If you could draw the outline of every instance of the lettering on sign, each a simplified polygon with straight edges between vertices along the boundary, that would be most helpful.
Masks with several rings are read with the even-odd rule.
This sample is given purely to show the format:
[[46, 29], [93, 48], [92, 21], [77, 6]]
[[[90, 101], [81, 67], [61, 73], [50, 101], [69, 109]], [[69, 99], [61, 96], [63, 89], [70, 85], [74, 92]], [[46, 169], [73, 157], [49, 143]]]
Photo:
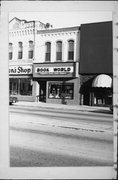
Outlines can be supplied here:
[[42, 74], [66, 74], [73, 73], [73, 66], [69, 66], [71, 67], [36, 67], [35, 69], [35, 73]]
[[9, 74], [32, 74], [32, 66], [12, 66], [10, 67], [9, 68]]

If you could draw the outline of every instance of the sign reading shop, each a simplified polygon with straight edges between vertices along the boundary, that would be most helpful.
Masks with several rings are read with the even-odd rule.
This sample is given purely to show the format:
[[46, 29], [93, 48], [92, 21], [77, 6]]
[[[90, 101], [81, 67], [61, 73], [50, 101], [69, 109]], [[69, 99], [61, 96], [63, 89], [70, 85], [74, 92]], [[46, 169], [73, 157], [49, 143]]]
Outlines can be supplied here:
[[63, 66], [59, 67], [61, 66], [57, 67], [36, 67], [35, 69], [35, 73], [42, 74], [69, 74], [73, 73], [73, 69], [74, 71], [73, 66], [61, 67]]
[[32, 66], [24, 66], [20, 65], [22, 66], [10, 66], [9, 69], [9, 74], [32, 74]]

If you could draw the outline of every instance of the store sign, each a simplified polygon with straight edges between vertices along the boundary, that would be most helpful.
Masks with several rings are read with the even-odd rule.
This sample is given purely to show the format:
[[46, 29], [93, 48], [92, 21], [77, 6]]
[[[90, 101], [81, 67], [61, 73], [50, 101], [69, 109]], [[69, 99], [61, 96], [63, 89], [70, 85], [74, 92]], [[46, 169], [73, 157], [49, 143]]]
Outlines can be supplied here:
[[10, 66], [9, 69], [9, 74], [32, 74], [32, 66]]
[[35, 69], [35, 73], [42, 74], [68, 74], [73, 73], [74, 69], [73, 66], [68, 66], [70, 67], [36, 67]]

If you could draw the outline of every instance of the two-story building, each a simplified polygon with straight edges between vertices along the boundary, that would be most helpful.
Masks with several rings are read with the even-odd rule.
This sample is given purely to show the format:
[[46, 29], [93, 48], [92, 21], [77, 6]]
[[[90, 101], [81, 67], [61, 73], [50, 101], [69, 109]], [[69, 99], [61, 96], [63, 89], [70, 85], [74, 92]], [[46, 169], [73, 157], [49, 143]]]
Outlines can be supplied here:
[[18, 100], [23, 101], [38, 101], [56, 103], [79, 104], [79, 87], [80, 82], [78, 72], [79, 64], [80, 32], [79, 27], [60, 28], [51, 30], [52, 26], [40, 22], [34, 21], [30, 21], [22, 20], [15, 18], [10, 21], [9, 26], [9, 79], [10, 94], [18, 97]]
[[46, 30], [42, 30], [38, 31], [35, 38], [36, 38], [35, 47], [35, 57], [33, 69], [33, 80], [37, 82], [36, 93], [37, 91], [37, 97], [39, 97], [39, 101], [47, 102], [52, 103], [60, 103], [75, 104], [79, 104], [79, 82], [80, 84], [78, 72], [79, 62], [79, 40], [80, 36], [79, 27], [71, 27], [69, 28], [62, 28]]
[[15, 17], [9, 23], [9, 85], [10, 95], [16, 96], [18, 99], [19, 100], [30, 101], [34, 101], [35, 99], [35, 82], [33, 82], [33, 69], [34, 51], [34, 44], [35, 40], [34, 31], [37, 30], [42, 29], [40, 30], [45, 29], [45, 24], [39, 21], [31, 21], [21, 20]]

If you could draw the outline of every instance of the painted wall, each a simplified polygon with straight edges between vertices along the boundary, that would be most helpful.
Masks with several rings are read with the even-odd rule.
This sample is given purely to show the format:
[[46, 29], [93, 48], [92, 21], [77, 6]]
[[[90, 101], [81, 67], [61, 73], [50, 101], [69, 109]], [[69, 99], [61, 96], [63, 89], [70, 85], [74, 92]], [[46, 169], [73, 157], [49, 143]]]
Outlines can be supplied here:
[[70, 27], [70, 31], [66, 31], [56, 32], [56, 30], [53, 32], [45, 33], [44, 31], [40, 32], [42, 33], [36, 34], [35, 40], [35, 58], [34, 63], [44, 63], [45, 61], [45, 43], [47, 42], [51, 42], [51, 62], [55, 62], [56, 60], [56, 42], [58, 41], [62, 41], [62, 61], [64, 62], [68, 61], [68, 40], [74, 40], [75, 43], [74, 48], [74, 61], [79, 61], [79, 48], [77, 48], [79, 43], [79, 36], [78, 27], [76, 30], [72, 31]]
[[111, 21], [109, 22], [92, 23], [88, 24], [82, 24], [80, 30], [81, 31], [80, 36], [80, 73], [83, 74], [111, 74], [113, 73], [112, 48], [112, 23]]

